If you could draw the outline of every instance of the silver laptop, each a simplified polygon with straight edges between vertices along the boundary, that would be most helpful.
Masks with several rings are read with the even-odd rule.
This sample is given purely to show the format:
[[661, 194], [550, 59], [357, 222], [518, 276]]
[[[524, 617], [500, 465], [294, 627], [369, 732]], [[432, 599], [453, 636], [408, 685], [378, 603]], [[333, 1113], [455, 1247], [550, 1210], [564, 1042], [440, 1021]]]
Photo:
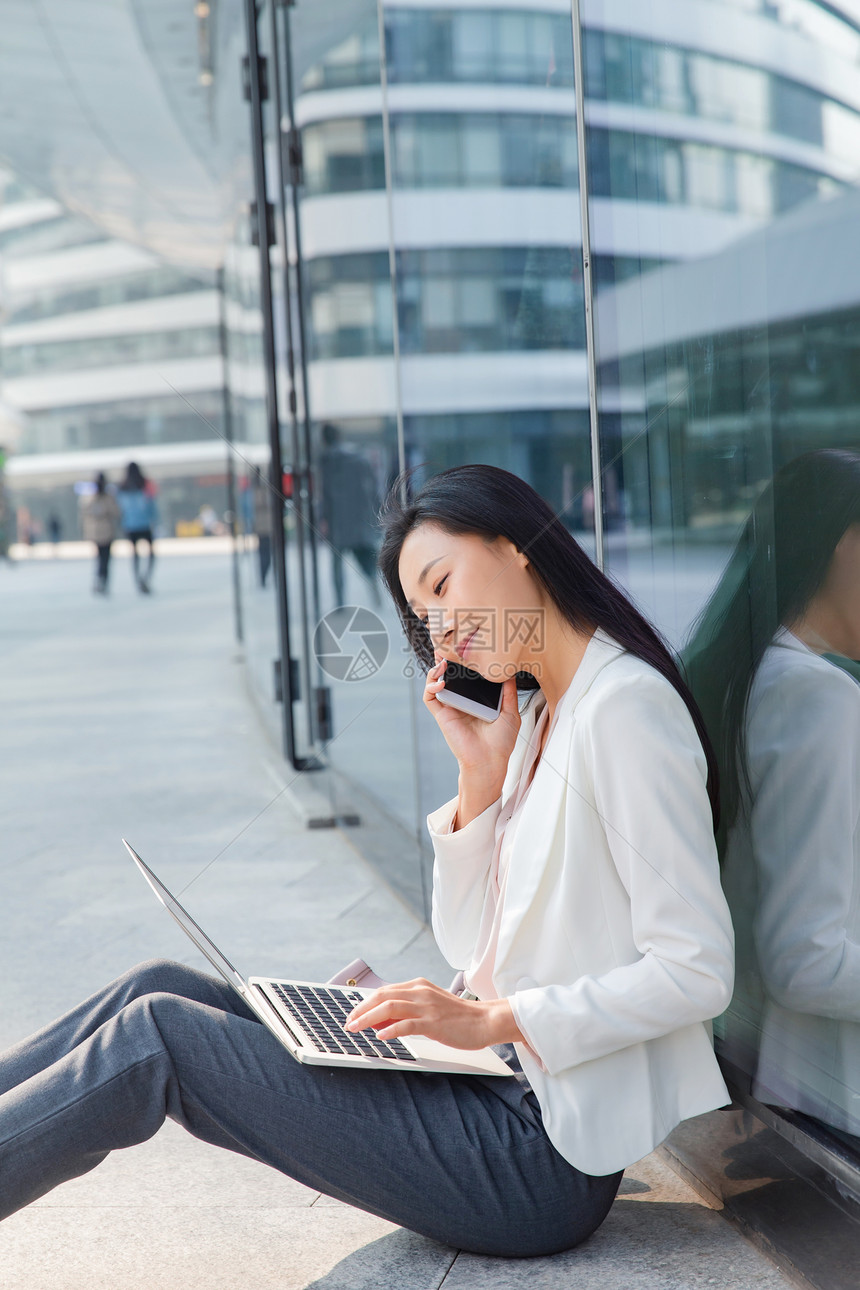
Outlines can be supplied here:
[[513, 1072], [492, 1049], [460, 1050], [419, 1035], [385, 1041], [379, 1039], [373, 1030], [346, 1032], [342, 1023], [358, 1001], [374, 992], [369, 989], [293, 980], [256, 977], [243, 978], [124, 838], [124, 845], [154, 893], [190, 939], [297, 1061], [316, 1065], [508, 1076]]

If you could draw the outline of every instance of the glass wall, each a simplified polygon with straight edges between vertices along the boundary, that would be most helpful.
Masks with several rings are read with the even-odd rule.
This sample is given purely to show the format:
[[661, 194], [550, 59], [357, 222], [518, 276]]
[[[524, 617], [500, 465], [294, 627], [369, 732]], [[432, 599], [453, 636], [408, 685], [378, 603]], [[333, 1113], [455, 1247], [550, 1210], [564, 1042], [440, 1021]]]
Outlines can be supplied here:
[[[480, 461], [507, 467], [533, 484], [591, 553], [597, 524], [608, 572], [628, 589], [683, 659], [723, 767], [721, 863], [738, 935], [737, 994], [716, 1028], [718, 1047], [737, 1088], [852, 1153], [860, 1133], [860, 928], [858, 924], [860, 676], [860, 274], [854, 236], [860, 205], [860, 26], [854, 5], [803, 0], [685, 0], [685, 4], [582, 0], [584, 118], [578, 139], [570, 8], [560, 0], [518, 5], [301, 1], [278, 10], [279, 102], [267, 110], [267, 180], [276, 223], [270, 266], [279, 361], [277, 399], [286, 502], [269, 529], [270, 555], [282, 528], [295, 692], [286, 696], [308, 758], [318, 758], [333, 812], [380, 810], [398, 838], [393, 880], [418, 904], [428, 891], [424, 815], [455, 791], [455, 767], [420, 705], [420, 685], [372, 569], [378, 538], [371, 516], [398, 470], [413, 467], [416, 481], [450, 465]], [[577, 154], [585, 146], [596, 380], [590, 389]], [[259, 627], [261, 669], [276, 649], [272, 603], [258, 601], [270, 615], [270, 637]], [[247, 521], [249, 571], [257, 570], [265, 534]]]
[[[379, 537], [376, 516], [384, 493], [403, 465], [396, 409], [395, 319], [382, 119], [382, 80], [376, 0], [355, 0], [340, 7], [340, 22], [322, 27], [319, 6], [306, 4], [284, 11], [290, 101], [284, 126], [293, 142], [291, 203], [290, 260], [294, 267], [295, 338], [300, 356], [302, 439], [308, 482], [307, 524], [296, 554], [313, 574], [316, 599], [308, 650], [308, 669], [315, 698], [317, 746], [338, 775], [317, 777], [336, 817], [358, 816], [368, 824], [368, 809], [380, 808], [398, 832], [393, 880], [418, 904], [422, 903], [421, 848], [417, 837], [411, 701], [395, 616], [382, 594], [375, 567]], [[369, 109], [360, 115], [340, 109], [340, 91], [358, 85]], [[357, 198], [367, 203], [357, 217], [348, 202]]]
[[[234, 446], [235, 527], [239, 554], [239, 600], [246, 666], [253, 695], [275, 741], [289, 752], [295, 751], [285, 740], [284, 674], [282, 666], [284, 613], [283, 554], [289, 530], [288, 493], [283, 469], [281, 415], [285, 346], [281, 337], [280, 362], [270, 363], [273, 314], [270, 303], [279, 285], [278, 268], [284, 262], [279, 220], [266, 203], [278, 197], [274, 176], [260, 193], [254, 146], [270, 151], [278, 139], [278, 116], [273, 94], [259, 105], [252, 100], [249, 61], [238, 25], [228, 31], [218, 49], [218, 79], [230, 87], [219, 100], [225, 116], [241, 102], [241, 116], [220, 124], [222, 136], [235, 130], [234, 159], [230, 172], [230, 205], [235, 214], [219, 284], [225, 376], [225, 411], [228, 438]], [[261, 5], [257, 32], [262, 57], [271, 61], [272, 46], [269, 5]], [[303, 709], [296, 698], [296, 725]]]
[[[623, 220], [626, 252], [662, 260], [620, 283], [598, 285], [595, 304], [603, 502], [617, 520], [606, 532], [607, 569], [626, 584], [680, 652], [718, 753], [722, 784], [721, 860], [738, 941], [736, 996], [716, 1027], [718, 1048], [739, 1090], [786, 1113], [827, 1143], [860, 1150], [860, 926], [856, 893], [860, 871], [860, 612], [860, 264], [852, 247], [860, 201], [856, 6], [725, 4], [719, 24], [661, 24], [661, 7], [646, 5], [627, 33], [618, 29], [618, 7], [591, 0], [584, 6], [591, 235], [603, 251]], [[603, 124], [617, 105], [629, 113], [623, 150], [614, 156]], [[719, 227], [702, 219], [705, 210], [722, 212]]]
[[[377, 498], [402, 466], [418, 467], [418, 477], [463, 461], [494, 461], [545, 487], [557, 505], [570, 505], [571, 521], [590, 540], [591, 515], [580, 498], [590, 474], [573, 85], [572, 33], [568, 14], [526, 3], [517, 10], [470, 4], [459, 7], [353, 4], [328, 45], [319, 36], [317, 10], [298, 4], [289, 14], [295, 56], [304, 39], [314, 58], [295, 67], [296, 115], [302, 133], [303, 181], [300, 197], [311, 416], [321, 435], [328, 423], [352, 453], [353, 471], [370, 467], [366, 494]], [[332, 685], [333, 736], [328, 749], [332, 762], [400, 821], [414, 840], [418, 884], [426, 897], [426, 813], [455, 790], [455, 768], [420, 708], [421, 683], [402, 647], [400, 629], [373, 583], [360, 575], [378, 538], [364, 533], [351, 552], [355, 571], [348, 597], [378, 613], [392, 644], [388, 659], [362, 686]], [[324, 508], [332, 508], [347, 461], [322, 453], [319, 462]]]
[[[261, 116], [270, 246], [262, 271], [271, 286], [271, 317], [262, 299], [257, 325], [239, 324], [236, 265], [227, 264], [229, 382], [235, 423], [250, 411], [245, 387], [264, 397], [255, 414], [268, 421], [268, 432], [236, 431], [244, 443], [272, 439], [270, 399], [275, 398], [282, 479], [239, 478], [247, 572], [242, 588], [251, 671], [263, 706], [271, 713], [272, 613], [254, 579], [284, 541], [284, 594], [281, 684], [297, 767], [333, 767], [315, 778], [337, 815], [355, 807], [366, 816], [378, 809], [401, 829], [398, 884], [426, 911], [428, 855], [424, 815], [455, 788], [455, 775], [437, 732], [421, 721], [420, 686], [375, 573], [378, 505], [396, 475], [407, 465], [422, 475], [461, 461], [492, 461], [523, 474], [568, 513], [571, 526], [593, 549], [593, 506], [584, 500], [591, 480], [570, 19], [551, 4], [510, 9], [470, 3], [454, 9], [346, 0], [334, 6], [299, 2], [296, 6], [259, 7], [256, 29], [265, 63]], [[242, 347], [265, 339], [275, 338], [276, 390], [240, 371]], [[253, 491], [280, 485], [284, 506], [264, 533]], [[638, 257], [600, 257], [600, 281], [614, 282], [643, 269]]]

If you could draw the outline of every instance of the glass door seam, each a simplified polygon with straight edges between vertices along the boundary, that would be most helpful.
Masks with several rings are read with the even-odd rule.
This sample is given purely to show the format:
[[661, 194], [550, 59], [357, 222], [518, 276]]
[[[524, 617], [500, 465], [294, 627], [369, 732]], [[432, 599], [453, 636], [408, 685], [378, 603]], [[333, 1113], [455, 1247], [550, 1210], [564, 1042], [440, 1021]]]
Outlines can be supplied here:
[[580, 0], [571, 0], [573, 40], [575, 107], [575, 126], [577, 143], [578, 179], [581, 219], [581, 239], [583, 270], [583, 293], [585, 317], [587, 375], [594, 511], [595, 562], [602, 571], [605, 566], [601, 452], [597, 406], [597, 370], [593, 308], [594, 304], [589, 212], [589, 194], [586, 139], [585, 109], [584, 59], [581, 20]]

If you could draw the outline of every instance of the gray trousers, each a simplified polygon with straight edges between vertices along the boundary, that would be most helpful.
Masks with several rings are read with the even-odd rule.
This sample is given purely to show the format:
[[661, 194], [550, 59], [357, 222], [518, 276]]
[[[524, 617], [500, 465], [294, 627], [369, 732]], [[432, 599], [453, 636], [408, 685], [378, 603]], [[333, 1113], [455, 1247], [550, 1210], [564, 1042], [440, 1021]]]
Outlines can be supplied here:
[[575, 1246], [598, 1227], [612, 1204], [622, 1175], [594, 1178], [577, 1171], [555, 1151], [544, 1132], [536, 1099], [523, 1080], [473, 1076], [367, 1071], [309, 1066], [295, 1062], [227, 985], [178, 963], [155, 961], [132, 970], [68, 1014], [0, 1056], [0, 1217], [5, 1217], [64, 1181], [93, 1169], [110, 1151], [150, 1139], [169, 1115], [197, 1138], [260, 1160], [312, 1188], [451, 1246], [476, 1252], [521, 1257], [555, 1252]]

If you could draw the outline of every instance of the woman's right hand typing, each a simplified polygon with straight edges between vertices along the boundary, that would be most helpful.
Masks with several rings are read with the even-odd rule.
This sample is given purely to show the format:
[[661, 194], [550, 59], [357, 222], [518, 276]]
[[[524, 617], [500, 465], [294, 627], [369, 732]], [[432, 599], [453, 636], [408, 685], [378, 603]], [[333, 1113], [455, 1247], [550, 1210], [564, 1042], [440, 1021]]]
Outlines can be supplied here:
[[458, 811], [452, 828], [462, 828], [494, 802], [501, 794], [509, 759], [515, 745], [521, 722], [518, 706], [515, 678], [508, 678], [503, 685], [502, 705], [498, 718], [492, 722], [487, 722], [438, 701], [437, 695], [444, 686], [444, 672], [447, 661], [436, 652], [437, 663], [427, 674], [423, 698], [425, 704], [436, 720], [449, 747], [457, 760], [460, 769]]

